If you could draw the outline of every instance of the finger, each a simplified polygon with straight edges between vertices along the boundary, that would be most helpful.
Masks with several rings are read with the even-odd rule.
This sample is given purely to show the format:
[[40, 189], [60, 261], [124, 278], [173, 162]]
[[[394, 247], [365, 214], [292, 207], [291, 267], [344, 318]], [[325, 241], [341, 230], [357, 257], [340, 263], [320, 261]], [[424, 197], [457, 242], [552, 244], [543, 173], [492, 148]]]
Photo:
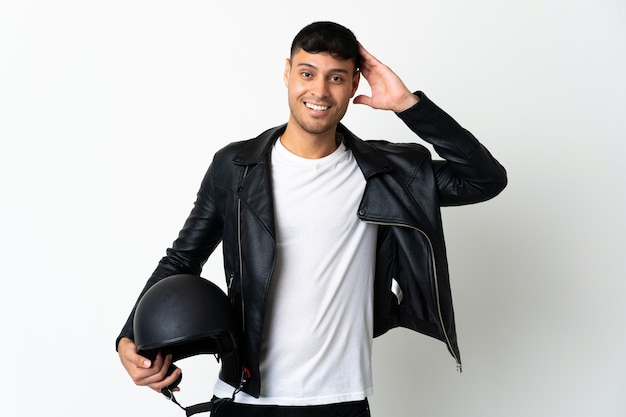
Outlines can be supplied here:
[[359, 52], [362, 56], [362, 57], [366, 58], [373, 57], [363, 46], [359, 41], [358, 47], [359, 45]]
[[169, 388], [170, 382], [169, 384], [164, 381], [161, 381], [161, 382], [149, 385], [147, 386], [152, 389], [156, 392], [160, 393], [166, 388], [173, 392], [179, 392], [181, 388], [177, 386], [173, 388]]
[[[182, 374], [182, 370], [176, 366], [172, 366], [172, 358], [169, 354], [164, 362], [162, 367], [157, 375], [155, 375], [156, 381], [148, 383], [148, 386], [156, 391], [160, 392], [163, 388], [173, 386], [176, 384], [176, 386], [170, 389], [173, 391], [179, 391], [177, 385]], [[168, 376], [168, 372], [173, 369], [173, 371]], [[152, 378], [149, 380], [152, 381]]]
[[359, 43], [359, 52], [361, 56], [362, 60], [361, 61], [362, 67], [367, 68], [373, 67], [376, 63], [380, 62]]
[[174, 391], [178, 391], [181, 389], [178, 387], [179, 379], [180, 379], [182, 374], [182, 370], [180, 368], [176, 367], [175, 367], [174, 371], [164, 379], [160, 382], [162, 387], [166, 387], [175, 386], [170, 390]]

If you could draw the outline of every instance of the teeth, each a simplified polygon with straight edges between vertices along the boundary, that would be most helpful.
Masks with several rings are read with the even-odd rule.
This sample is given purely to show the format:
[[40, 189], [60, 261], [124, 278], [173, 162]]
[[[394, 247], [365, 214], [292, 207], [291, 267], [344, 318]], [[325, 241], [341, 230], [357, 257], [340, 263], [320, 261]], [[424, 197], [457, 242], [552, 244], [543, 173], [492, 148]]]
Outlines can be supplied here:
[[305, 103], [306, 106], [311, 109], [318, 111], [323, 111], [328, 109], [330, 107], [328, 106], [322, 106], [309, 103]]

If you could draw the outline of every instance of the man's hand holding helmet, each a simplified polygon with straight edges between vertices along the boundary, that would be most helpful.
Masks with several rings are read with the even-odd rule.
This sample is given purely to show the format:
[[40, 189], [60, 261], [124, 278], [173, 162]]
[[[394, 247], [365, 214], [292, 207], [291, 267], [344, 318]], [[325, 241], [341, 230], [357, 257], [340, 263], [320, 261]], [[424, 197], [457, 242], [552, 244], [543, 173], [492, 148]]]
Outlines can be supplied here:
[[[181, 371], [178, 367], [169, 375], [167, 375], [172, 363], [172, 355], [163, 356], [159, 351], [153, 361], [138, 354], [136, 345], [131, 339], [125, 338], [121, 338], [118, 345], [118, 353], [122, 364], [135, 384], [139, 386], [147, 386], [158, 392], [164, 388], [174, 384], [182, 376]], [[181, 390], [177, 387], [170, 390], [178, 391]]]

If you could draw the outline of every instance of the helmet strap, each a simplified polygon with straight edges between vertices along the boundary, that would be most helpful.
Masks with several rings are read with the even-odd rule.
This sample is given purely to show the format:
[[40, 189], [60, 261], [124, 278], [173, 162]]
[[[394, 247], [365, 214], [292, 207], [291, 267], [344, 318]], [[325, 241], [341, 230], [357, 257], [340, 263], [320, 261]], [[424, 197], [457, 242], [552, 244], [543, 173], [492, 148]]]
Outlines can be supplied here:
[[248, 381], [251, 375], [247, 367], [242, 367], [239, 384], [234, 390], [232, 396], [229, 398], [217, 398], [210, 401], [186, 407], [182, 406], [176, 399], [172, 390], [168, 387], [163, 388], [161, 392], [164, 396], [185, 411], [187, 417], [189, 417], [195, 414], [203, 412], [214, 412], [225, 402], [234, 402], [236, 394], [240, 392]]

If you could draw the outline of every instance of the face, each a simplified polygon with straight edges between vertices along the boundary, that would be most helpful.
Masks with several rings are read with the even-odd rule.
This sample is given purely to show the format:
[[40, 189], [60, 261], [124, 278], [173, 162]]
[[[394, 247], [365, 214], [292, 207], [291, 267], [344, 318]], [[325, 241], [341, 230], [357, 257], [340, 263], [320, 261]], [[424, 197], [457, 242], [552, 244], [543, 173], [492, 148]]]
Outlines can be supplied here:
[[336, 59], [327, 53], [320, 53], [312, 54], [300, 49], [291, 59], [286, 62], [284, 77], [284, 81], [288, 91], [288, 98], [290, 110], [290, 124], [294, 123], [307, 133], [318, 135], [334, 130], [336, 126], [345, 114], [350, 100], [354, 95], [358, 86], [360, 74], [356, 72], [352, 61]]

